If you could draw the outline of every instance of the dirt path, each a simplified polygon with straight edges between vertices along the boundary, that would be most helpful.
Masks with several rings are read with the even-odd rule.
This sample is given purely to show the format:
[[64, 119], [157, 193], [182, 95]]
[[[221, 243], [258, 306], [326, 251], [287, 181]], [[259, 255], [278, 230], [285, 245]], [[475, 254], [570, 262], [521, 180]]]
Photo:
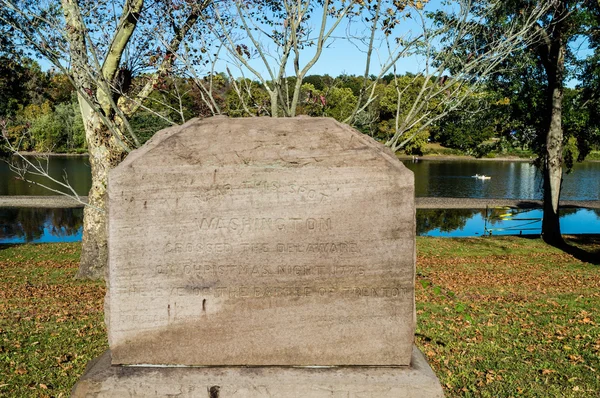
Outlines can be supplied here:
[[[65, 196], [55, 195], [57, 196], [0, 196], [0, 207], [15, 207], [38, 208], [79, 208], [83, 207], [83, 204], [76, 201], [75, 200]], [[87, 203], [87, 196], [81, 196], [80, 198], [82, 201]]]

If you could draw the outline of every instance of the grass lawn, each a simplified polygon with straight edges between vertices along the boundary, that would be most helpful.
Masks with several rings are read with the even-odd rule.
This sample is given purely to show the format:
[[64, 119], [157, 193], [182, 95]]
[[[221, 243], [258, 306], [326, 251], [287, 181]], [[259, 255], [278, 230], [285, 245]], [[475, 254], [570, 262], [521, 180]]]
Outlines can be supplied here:
[[[416, 341], [439, 377], [448, 396], [475, 396], [498, 397], [522, 396], [539, 397], [600, 397], [600, 270], [597, 265], [583, 263], [534, 239], [493, 237], [470, 239], [418, 238], [417, 293], [418, 326]], [[66, 397], [88, 362], [107, 348], [102, 309], [105, 289], [102, 283], [74, 281], [80, 244], [45, 244], [39, 245], [0, 246], [0, 397]], [[600, 238], [574, 242], [600, 256]]]

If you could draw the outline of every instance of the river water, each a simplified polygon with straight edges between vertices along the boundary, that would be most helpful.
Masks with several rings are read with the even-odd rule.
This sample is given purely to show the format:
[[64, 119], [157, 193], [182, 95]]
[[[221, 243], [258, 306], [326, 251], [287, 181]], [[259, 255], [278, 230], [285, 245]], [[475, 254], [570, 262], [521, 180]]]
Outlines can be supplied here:
[[[403, 162], [415, 175], [415, 192], [417, 197], [453, 197], [476, 198], [542, 199], [541, 177], [535, 167], [528, 162], [519, 161], [435, 160], [422, 160], [414, 162], [409, 160]], [[498, 216], [506, 210], [490, 209], [488, 213], [481, 210], [441, 210], [418, 210], [417, 215], [417, 232], [421, 235], [444, 236], [475, 236], [487, 234], [539, 234], [541, 226], [541, 212], [537, 210], [510, 210], [513, 214], [503, 217]], [[80, 240], [82, 209], [0, 209], [0, 243], [39, 242]], [[561, 199], [566, 200], [600, 200], [600, 161], [576, 164], [571, 174], [565, 174]], [[66, 178], [79, 195], [86, 195], [91, 185], [91, 179], [87, 157], [75, 156], [51, 156], [47, 164], [45, 159], [38, 165], [46, 167], [51, 175], [61, 182]], [[566, 209], [560, 223], [564, 233], [600, 233], [600, 211], [580, 209]], [[0, 195], [52, 195], [57, 194], [33, 183], [19, 180], [5, 163], [0, 162]], [[27, 179], [59, 190], [60, 184], [48, 182], [44, 177], [29, 174]], [[490, 176], [487, 180], [472, 178], [476, 174]]]
[[[408, 160], [403, 162], [415, 175], [415, 193], [417, 197], [454, 197], [477, 198], [542, 199], [542, 181], [538, 171], [531, 163], [522, 161], [464, 160], [423, 160], [415, 162]], [[561, 196], [562, 200], [600, 200], [600, 162], [577, 163], [572, 172], [565, 175]], [[62, 182], [65, 176], [79, 195], [86, 195], [91, 185], [91, 179], [87, 157], [79, 156], [52, 156], [48, 163], [49, 174]], [[6, 163], [0, 162], [0, 195], [52, 195], [57, 194], [42, 187], [17, 179]], [[59, 188], [58, 184], [50, 182], [45, 178], [30, 174], [29, 177], [32, 181], [48, 185], [53, 188]], [[475, 174], [490, 176], [490, 180], [481, 180], [473, 178]], [[43, 159], [42, 166], [47, 165]]]
[[[29, 170], [34, 171], [33, 166], [39, 167], [48, 172], [51, 177], [62, 183], [66, 181], [74, 188], [79, 195], [87, 195], [91, 185], [91, 177], [90, 168], [87, 156], [51, 156], [47, 159], [30, 157], [26, 158], [33, 164], [28, 166], [25, 162], [19, 160], [15, 160], [15, 164], [18, 168], [22, 169], [27, 166]], [[0, 195], [10, 195], [14, 196], [23, 195], [55, 195], [59, 194], [36, 184], [41, 184], [53, 189], [64, 189], [59, 183], [51, 181], [48, 178], [31, 173], [26, 173], [26, 179], [32, 181], [30, 182], [21, 180], [19, 175], [12, 171], [7, 162], [0, 162]]]
[[[536, 167], [530, 163], [521, 161], [465, 160], [439, 161], [433, 160], [405, 161], [404, 164], [415, 173], [415, 194], [419, 197], [453, 197], [476, 198], [529, 199], [542, 199], [542, 178]], [[587, 162], [576, 164], [571, 172], [564, 175], [563, 185], [561, 195], [561, 200], [600, 200], [600, 162]], [[477, 174], [489, 176], [489, 180], [482, 180], [471, 177]]]

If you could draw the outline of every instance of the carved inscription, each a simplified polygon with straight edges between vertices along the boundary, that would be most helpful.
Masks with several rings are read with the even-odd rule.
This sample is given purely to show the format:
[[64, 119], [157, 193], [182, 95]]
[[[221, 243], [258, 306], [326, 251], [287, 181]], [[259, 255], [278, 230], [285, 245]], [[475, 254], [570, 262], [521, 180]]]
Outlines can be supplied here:
[[[212, 231], [230, 235], [232, 239], [213, 240], [198, 242], [167, 241], [163, 246], [164, 262], [154, 266], [154, 275], [172, 279], [175, 285], [168, 288], [157, 287], [150, 292], [143, 292], [129, 285], [121, 294], [148, 294], [152, 297], [197, 297], [201, 299], [225, 299], [231, 302], [243, 300], [289, 298], [397, 299], [412, 297], [413, 289], [391, 285], [379, 286], [367, 286], [365, 265], [349, 264], [354, 255], [361, 252], [356, 241], [276, 242], [244, 241], [240, 236], [260, 231], [300, 234], [314, 233], [321, 235], [331, 232], [335, 225], [330, 217], [251, 217], [241, 216], [227, 217], [203, 215], [192, 220], [193, 225], [203, 238], [207, 238]], [[303, 199], [323, 201], [327, 195], [296, 183], [283, 184], [278, 182], [247, 180], [236, 186], [229, 184], [213, 186], [202, 194], [205, 199], [220, 198], [233, 194], [237, 190], [252, 190], [264, 193], [291, 194]], [[326, 260], [320, 264], [310, 262], [294, 265], [249, 264], [243, 261], [231, 261], [239, 255], [257, 255], [270, 254], [278, 256], [309, 255], [327, 258], [334, 256], [338, 259], [345, 259], [342, 263], [330, 264]], [[223, 254], [206, 263], [202, 263], [202, 254]], [[245, 286], [230, 285], [232, 280], [254, 281]], [[293, 278], [289, 283], [281, 283], [280, 278]], [[169, 256], [175, 256], [171, 262]]]
[[361, 253], [356, 242], [347, 242], [289, 243], [243, 242], [234, 244], [225, 242], [211, 243], [205, 243], [201, 242], [197, 243], [188, 242], [184, 243], [178, 242], [167, 242], [164, 247], [163, 253], [168, 254], [191, 253], [205, 253], [209, 254], [214, 253], [231, 253], [235, 250], [239, 250], [243, 253], [279, 253], [283, 254], [300, 253], [342, 254], [355, 253]]
[[383, 287], [361, 286], [324, 286], [320, 287], [308, 286], [277, 286], [273, 287], [251, 286], [237, 286], [235, 287], [218, 287], [214, 289], [216, 298], [222, 297], [230, 299], [234, 299], [274, 297], [309, 297], [313, 296], [324, 297], [363, 298], [367, 297], [378, 298], [386, 298], [409, 297], [412, 293], [412, 289], [388, 286]]
[[319, 286], [297, 285], [265, 286], [247, 285], [240, 286], [219, 286], [215, 287], [185, 286], [163, 288], [157, 287], [151, 291], [132, 286], [114, 289], [119, 295], [154, 298], [163, 297], [176, 297], [191, 296], [213, 298], [238, 299], [290, 297], [329, 297], [352, 298], [409, 298], [413, 293], [412, 288], [397, 286], [351, 286], [347, 285], [341, 286], [335, 285]]
[[352, 276], [356, 277], [365, 275], [365, 267], [354, 265], [300, 265], [292, 266], [281, 265], [277, 266], [263, 265], [225, 265], [203, 264], [196, 264], [191, 260], [186, 260], [175, 264], [161, 264], [156, 266], [155, 271], [156, 275], [187, 277], [208, 278], [228, 276], [261, 277], [288, 276], [316, 276], [339, 277], [347, 277]]
[[317, 188], [304, 184], [293, 181], [289, 182], [258, 180], [245, 180], [238, 184], [215, 184], [205, 187], [200, 187], [201, 193], [195, 196], [200, 202], [208, 202], [221, 200], [234, 194], [246, 194], [254, 192], [262, 194], [274, 193], [279, 198], [289, 198], [295, 201], [305, 202], [322, 203], [330, 201], [332, 193], [330, 188]]
[[328, 231], [332, 229], [331, 218], [302, 218], [298, 217], [280, 218], [261, 218], [239, 217], [228, 218], [216, 217], [203, 217], [195, 220], [198, 231], [225, 231], [239, 234], [256, 231], [274, 231], [311, 232]]
[[231, 253], [233, 250], [231, 244], [222, 242], [223, 243], [190, 243], [192, 242], [184, 243], [172, 243], [170, 242], [165, 245], [164, 249], [164, 253], [205, 253], [209, 254], [216, 253]]

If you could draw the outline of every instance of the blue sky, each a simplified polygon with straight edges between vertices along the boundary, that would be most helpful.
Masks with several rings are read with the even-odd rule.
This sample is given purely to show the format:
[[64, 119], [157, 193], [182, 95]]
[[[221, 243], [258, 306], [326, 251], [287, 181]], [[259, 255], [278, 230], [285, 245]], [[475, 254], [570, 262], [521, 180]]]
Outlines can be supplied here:
[[[365, 68], [365, 54], [347, 39], [347, 31], [358, 36], [366, 34], [361, 23], [354, 23], [350, 26], [345, 19], [334, 34], [334, 38], [330, 39], [319, 60], [308, 73], [308, 75], [315, 74], [323, 75], [328, 74], [335, 77], [341, 74], [356, 75], [363, 75]], [[411, 72], [415, 73], [421, 71], [423, 62], [414, 56], [408, 56], [400, 59], [396, 64], [398, 73]], [[415, 35], [420, 33], [422, 28], [416, 23], [415, 19], [409, 18], [403, 20], [393, 35], [397, 36], [407, 34]], [[585, 56], [589, 51], [584, 41], [580, 41], [573, 44], [572, 48], [576, 51], [579, 56]], [[301, 59], [301, 67], [311, 58], [315, 51], [314, 47], [310, 47], [302, 52]], [[266, 69], [261, 61], [256, 59], [251, 61], [252, 65], [267, 78]], [[433, 0], [425, 5], [425, 10], [434, 10], [441, 7], [442, 0]], [[370, 74], [377, 74], [380, 69], [376, 51], [374, 54]], [[225, 62], [219, 62], [216, 68], [217, 72], [225, 72]], [[241, 72], [234, 66], [230, 65], [230, 69], [234, 76], [240, 76]], [[47, 61], [39, 60], [43, 69], [49, 69], [50, 65]], [[294, 75], [291, 60], [287, 69], [287, 75]], [[256, 78], [245, 69], [244, 75], [253, 79]], [[567, 85], [573, 86], [578, 82], [572, 79]], [[314, 18], [313, 22], [316, 26], [318, 18]], [[381, 50], [385, 49], [378, 46]]]
[[[334, 35], [338, 37], [329, 41], [319, 60], [308, 73], [308, 75], [315, 74], [321, 75], [328, 74], [334, 77], [341, 74], [356, 75], [364, 75], [365, 65], [365, 54], [359, 50], [346, 37], [346, 32], [350, 31], [356, 35], [361, 35], [360, 23], [349, 26], [346, 19], [340, 25]], [[414, 55], [400, 59], [396, 64], [397, 72], [401, 74], [407, 72], [416, 73], [422, 71], [424, 62]], [[416, 17], [403, 20], [393, 35], [398, 36], [407, 34], [412, 35], [418, 35], [423, 29], [416, 21]], [[573, 42], [571, 48], [578, 58], [583, 58], [590, 53], [586, 40], [581, 39]], [[432, 0], [425, 5], [425, 11], [431, 11], [443, 8], [447, 10], [450, 6], [456, 8], [456, 5], [442, 5], [443, 0]], [[311, 58], [315, 48], [309, 48], [302, 53], [301, 60], [301, 67]], [[261, 61], [255, 59], [250, 63], [266, 77], [266, 69]], [[371, 66], [370, 74], [377, 74], [380, 70], [376, 54], [374, 54]], [[572, 78], [567, 81], [567, 86], [573, 87], [579, 82]], [[291, 60], [287, 69], [288, 76], [294, 76]], [[240, 72], [235, 70], [235, 66], [229, 66], [234, 76], [239, 76]], [[254, 78], [246, 69], [243, 74], [247, 77]], [[318, 17], [313, 21], [316, 25]], [[223, 66], [217, 70], [225, 70]]]
[[[321, 75], [328, 74], [335, 77], [343, 73], [350, 75], [364, 75], [366, 55], [363, 48], [357, 48], [359, 41], [353, 40], [354, 44], [348, 40], [348, 33], [357, 37], [368, 35], [365, 25], [358, 20], [350, 24], [345, 18], [340, 24], [325, 47], [318, 61], [307, 74], [317, 74]], [[392, 36], [413, 35], [420, 33], [421, 29], [413, 18], [403, 20]], [[420, 68], [416, 57], [401, 58], [396, 64], [398, 72], [417, 72]], [[377, 54], [377, 50], [385, 51], [385, 47], [382, 48], [382, 41], [375, 45], [376, 50], [373, 54], [370, 72], [377, 74], [380, 69]], [[310, 59], [315, 52], [315, 47], [310, 47], [302, 51], [300, 65], [301, 69]], [[252, 60], [251, 65], [261, 73], [266, 74], [266, 69], [260, 60]], [[439, 5], [439, 0], [435, 0], [426, 6], [426, 9], [433, 9]], [[286, 72], [290, 75], [294, 75], [291, 59]], [[313, 29], [317, 31], [318, 13], [316, 11], [317, 18], [313, 18]], [[235, 66], [230, 66], [232, 73], [236, 76]], [[245, 76], [249, 77], [248, 71], [244, 71]], [[223, 65], [216, 69], [224, 69]]]

